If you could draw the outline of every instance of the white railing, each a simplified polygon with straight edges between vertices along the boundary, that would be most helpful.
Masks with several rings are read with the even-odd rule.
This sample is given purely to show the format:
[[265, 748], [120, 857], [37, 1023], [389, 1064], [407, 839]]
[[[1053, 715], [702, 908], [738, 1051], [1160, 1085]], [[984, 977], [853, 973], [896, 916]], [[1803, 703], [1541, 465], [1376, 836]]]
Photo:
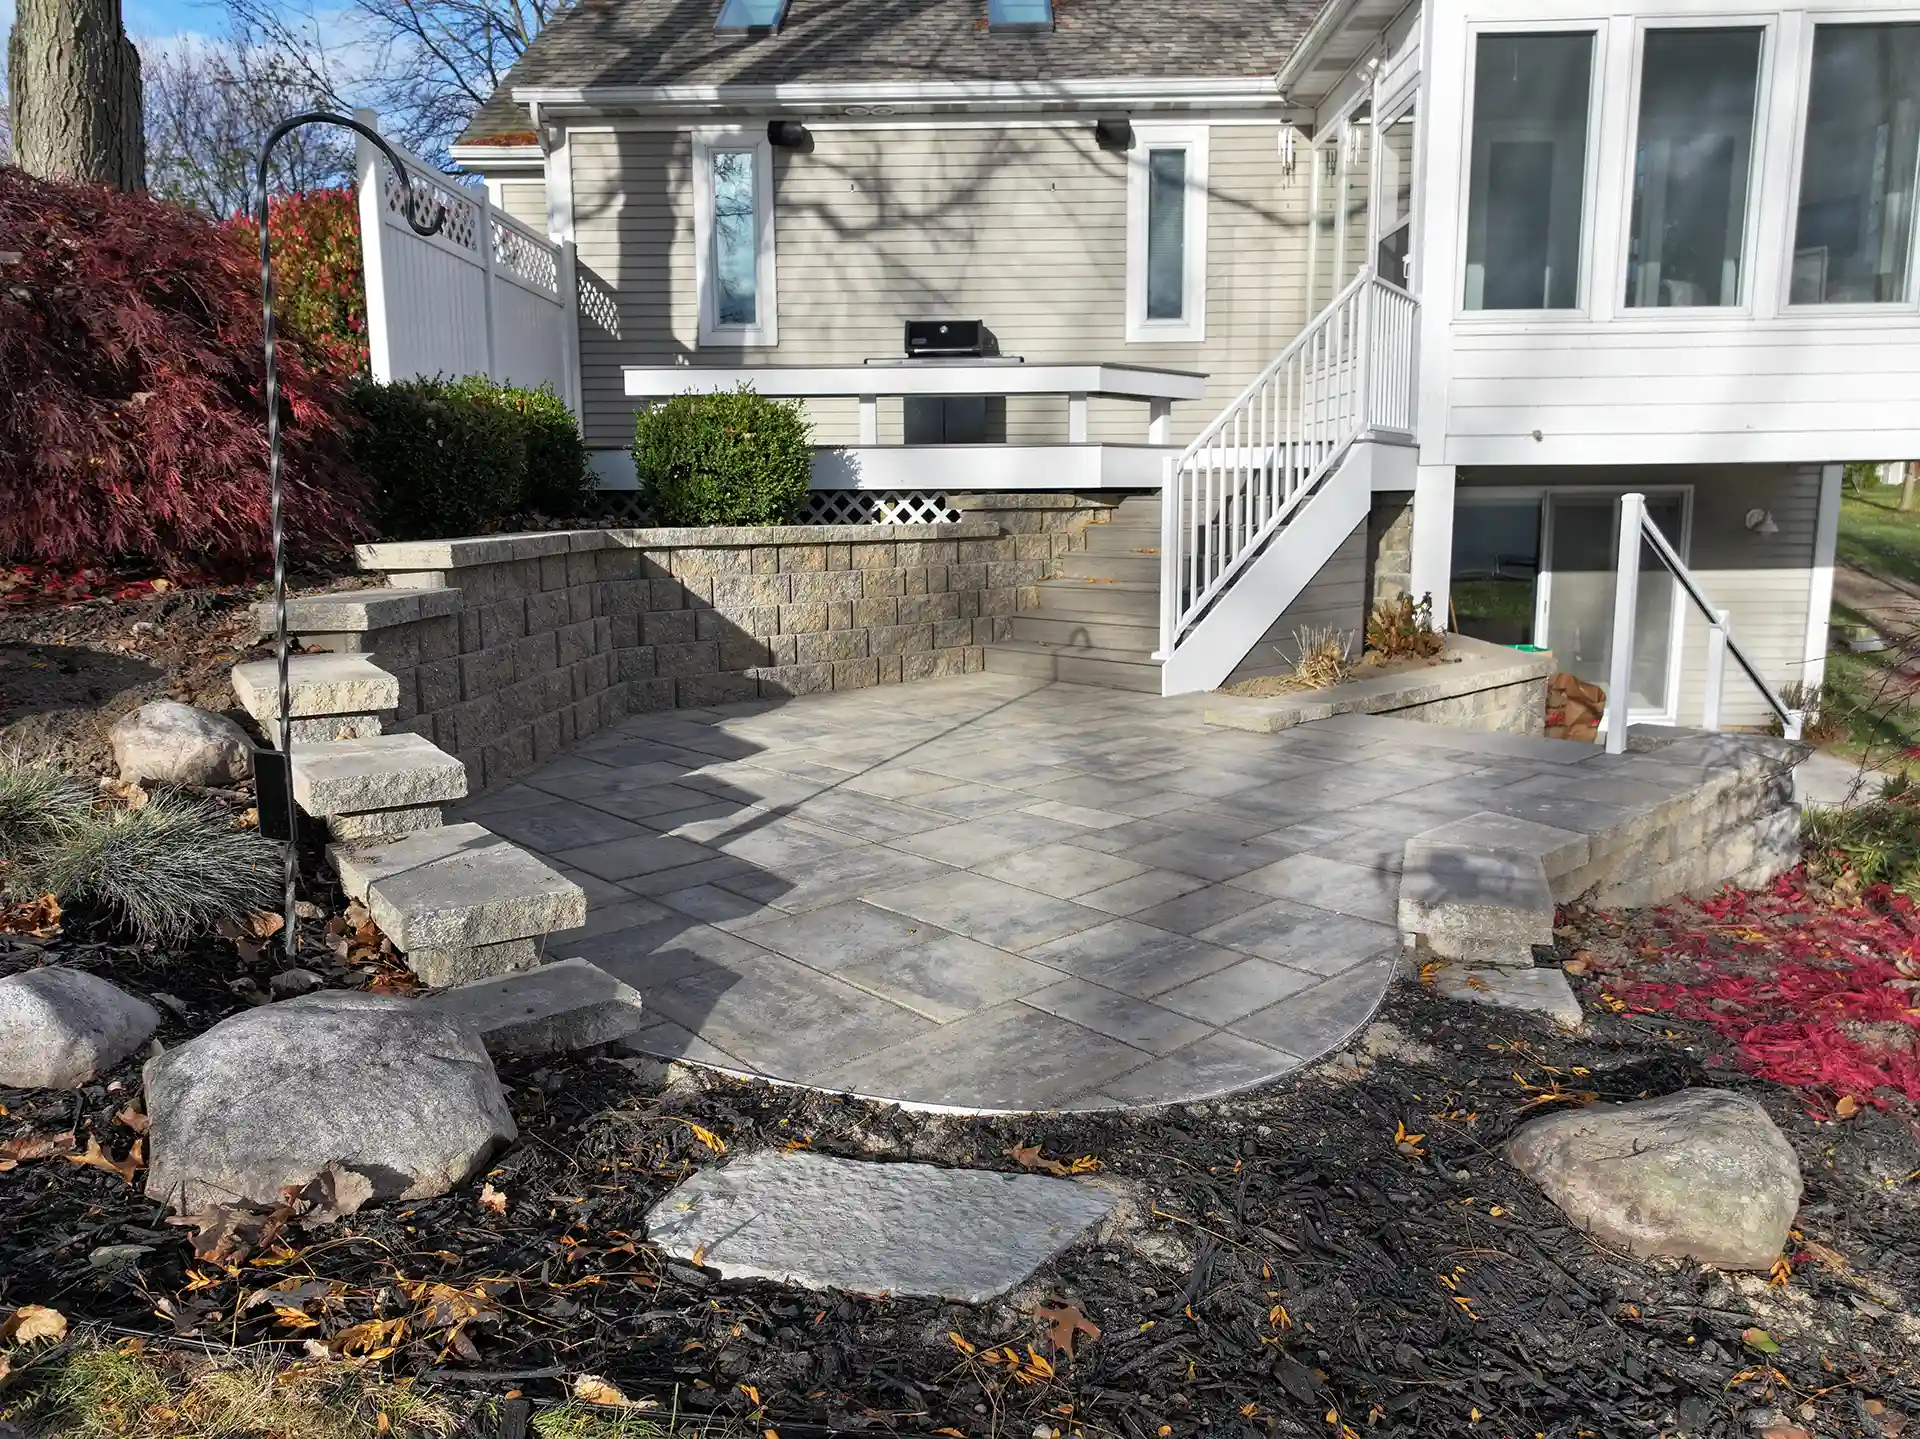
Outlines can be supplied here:
[[1713, 605], [1658, 526], [1647, 514], [1644, 495], [1632, 492], [1622, 496], [1609, 679], [1605, 719], [1607, 753], [1624, 754], [1628, 732], [1641, 545], [1643, 541], [1674, 578], [1682, 592], [1709, 624], [1707, 669], [1703, 710], [1703, 728], [1718, 730], [1726, 659], [1730, 653], [1781, 723], [1786, 738], [1799, 739], [1804, 715], [1786, 705], [1731, 634], [1729, 612]]
[[1355, 440], [1375, 431], [1410, 437], [1414, 410], [1413, 360], [1418, 304], [1410, 294], [1367, 269], [1349, 283], [1178, 457], [1166, 460], [1162, 495], [1161, 658], [1169, 657], [1182, 637], [1332, 469]]
[[421, 158], [399, 150], [412, 180], [417, 205], [440, 212], [444, 221], [437, 234], [423, 238], [411, 229], [403, 212], [406, 191], [376, 147], [362, 137], [358, 143], [359, 201], [371, 371], [376, 379], [477, 374], [529, 388], [547, 384], [579, 413], [578, 286], [571, 244], [558, 244], [492, 205], [485, 192], [458, 185]]

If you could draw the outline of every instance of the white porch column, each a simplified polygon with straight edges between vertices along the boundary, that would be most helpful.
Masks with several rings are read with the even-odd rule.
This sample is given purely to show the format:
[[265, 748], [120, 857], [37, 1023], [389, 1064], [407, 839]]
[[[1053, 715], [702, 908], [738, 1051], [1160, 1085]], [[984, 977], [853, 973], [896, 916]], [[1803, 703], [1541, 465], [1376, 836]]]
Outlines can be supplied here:
[[1455, 466], [1419, 465], [1416, 472], [1413, 511], [1410, 573], [1410, 590], [1415, 599], [1431, 594], [1435, 626], [1444, 627], [1447, 619], [1455, 497]]
[[1828, 642], [1838, 525], [1844, 466], [1830, 463], [1822, 468], [1816, 518], [1816, 527], [1811, 565], [1809, 604], [1801, 682], [1810, 688], [1823, 684]]

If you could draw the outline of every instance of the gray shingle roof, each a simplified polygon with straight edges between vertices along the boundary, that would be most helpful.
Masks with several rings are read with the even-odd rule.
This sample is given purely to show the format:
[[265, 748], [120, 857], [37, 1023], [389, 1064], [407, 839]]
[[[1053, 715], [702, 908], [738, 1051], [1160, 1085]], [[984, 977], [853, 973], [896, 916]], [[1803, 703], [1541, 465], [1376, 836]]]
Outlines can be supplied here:
[[784, 26], [776, 35], [753, 37], [713, 32], [720, 0], [584, 0], [541, 33], [492, 98], [475, 113], [461, 143], [528, 129], [527, 111], [509, 98], [514, 87], [635, 85], [1067, 80], [1258, 77], [1273, 74], [1321, 7], [1321, 0], [1055, 0], [1056, 29], [1044, 34], [990, 34], [985, 27], [987, 0], [791, 0]]

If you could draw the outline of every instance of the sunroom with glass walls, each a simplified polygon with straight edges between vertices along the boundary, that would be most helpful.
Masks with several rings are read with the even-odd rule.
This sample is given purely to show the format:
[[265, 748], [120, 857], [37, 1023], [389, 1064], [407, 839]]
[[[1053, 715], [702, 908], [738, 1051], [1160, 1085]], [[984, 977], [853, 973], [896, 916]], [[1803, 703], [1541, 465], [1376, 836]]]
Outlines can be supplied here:
[[1421, 460], [1424, 466], [1817, 462], [1882, 459], [1920, 453], [1920, 280], [1914, 253], [1916, 180], [1920, 180], [1920, 6], [1872, 3], [1708, 12], [1683, 0], [1645, 0], [1630, 13], [1542, 15], [1539, 4], [1435, 0], [1421, 101], [1425, 114], [1458, 117], [1428, 134], [1421, 232]]

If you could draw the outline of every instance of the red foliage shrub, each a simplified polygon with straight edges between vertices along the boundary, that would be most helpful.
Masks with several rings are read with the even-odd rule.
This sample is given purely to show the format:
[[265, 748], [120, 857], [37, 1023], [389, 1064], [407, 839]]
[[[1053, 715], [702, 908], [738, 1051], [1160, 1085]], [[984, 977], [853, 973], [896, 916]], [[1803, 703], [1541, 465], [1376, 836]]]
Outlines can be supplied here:
[[[11, 168], [0, 168], [0, 557], [57, 565], [137, 556], [171, 572], [199, 566], [226, 572], [258, 569], [267, 562], [269, 507], [257, 263], [231, 234], [173, 204], [98, 188], [37, 180]], [[347, 455], [346, 373], [328, 361], [312, 365], [296, 341], [279, 348], [288, 530], [294, 551], [309, 557], [366, 536], [367, 483]]]
[[[351, 188], [334, 188], [269, 198], [278, 315], [286, 330], [346, 370], [365, 371], [369, 362], [364, 283], [357, 204]], [[249, 216], [230, 221], [231, 229], [243, 236], [250, 254], [257, 254], [257, 227]]]

